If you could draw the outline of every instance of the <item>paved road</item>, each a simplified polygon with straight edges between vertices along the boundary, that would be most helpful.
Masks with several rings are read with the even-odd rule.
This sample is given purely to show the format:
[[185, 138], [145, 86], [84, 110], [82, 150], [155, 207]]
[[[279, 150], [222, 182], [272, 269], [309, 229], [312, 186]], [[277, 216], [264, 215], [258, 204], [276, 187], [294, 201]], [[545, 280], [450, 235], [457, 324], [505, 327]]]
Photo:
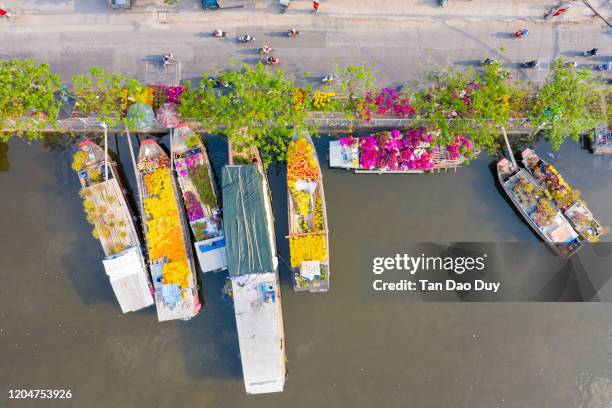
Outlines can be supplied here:
[[[32, 57], [49, 62], [53, 69], [67, 78], [94, 65], [130, 72], [144, 80], [145, 59], [158, 57], [165, 52], [172, 50], [181, 62], [183, 79], [199, 77], [203, 71], [221, 70], [240, 63], [254, 64], [258, 61], [257, 47], [265, 43], [274, 47], [278, 56], [282, 59], [282, 68], [304, 81], [303, 71], [313, 74], [309, 81], [317, 82], [319, 77], [333, 70], [335, 64], [364, 63], [374, 66], [381, 84], [398, 84], [412, 81], [429, 68], [436, 65], [453, 65], [460, 68], [477, 65], [479, 60], [493, 55], [513, 71], [513, 77], [522, 80], [537, 80], [545, 76], [545, 70], [520, 70], [517, 63], [538, 58], [545, 63], [559, 56], [577, 61], [582, 65], [600, 63], [612, 58], [611, 32], [598, 22], [563, 24], [526, 23], [444, 22], [417, 23], [401, 19], [393, 23], [364, 22], [356, 25], [349, 19], [336, 21], [332, 24], [325, 20], [314, 20], [313, 24], [294, 25], [303, 32], [302, 38], [294, 39], [283, 37], [288, 25], [275, 25], [275, 20], [269, 21], [264, 28], [255, 25], [223, 26], [233, 38], [217, 39], [209, 35], [215, 27], [192, 23], [162, 25], [141, 14], [142, 20], [108, 26], [103, 16], [58, 27], [58, 20], [42, 19], [37, 23], [37, 17], [30, 17], [32, 24], [18, 25], [19, 21], [10, 22], [10, 29], [0, 31], [0, 58], [21, 57]], [[253, 34], [258, 40], [251, 45], [245, 46], [237, 43], [234, 36], [247, 32]], [[525, 26], [530, 29], [530, 36], [523, 39], [511, 39], [508, 33]], [[578, 54], [591, 47], [599, 47], [603, 55], [587, 60]]]

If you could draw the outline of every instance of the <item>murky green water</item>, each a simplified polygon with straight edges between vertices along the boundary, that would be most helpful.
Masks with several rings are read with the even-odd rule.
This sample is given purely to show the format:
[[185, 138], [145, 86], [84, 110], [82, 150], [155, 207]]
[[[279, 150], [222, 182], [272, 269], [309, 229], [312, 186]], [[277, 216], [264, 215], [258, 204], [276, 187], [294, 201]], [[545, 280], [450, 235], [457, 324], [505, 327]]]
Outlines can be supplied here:
[[[427, 175], [357, 175], [341, 170], [329, 170], [324, 162], [324, 176], [330, 229], [332, 274], [331, 291], [326, 294], [293, 293], [287, 269], [280, 263], [289, 376], [283, 394], [248, 397], [244, 392], [232, 302], [221, 294], [226, 273], [204, 275], [206, 309], [190, 322], [157, 323], [154, 308], [122, 316], [102, 266], [102, 249], [92, 237], [81, 207], [77, 177], [70, 168], [68, 151], [14, 141], [0, 148], [0, 234], [0, 406], [145, 407], [426, 407], [608, 407], [612, 398], [612, 306], [605, 304], [467, 304], [366, 302], [361, 297], [359, 253], [363, 242], [460, 241], [538, 241], [537, 237], [516, 214], [497, 189], [489, 158], [483, 157], [454, 173]], [[580, 189], [594, 214], [606, 225], [612, 225], [612, 157], [594, 156], [570, 143], [553, 157], [546, 156], [575, 188]], [[284, 172], [270, 169], [280, 255], [288, 259]], [[71, 388], [74, 396], [71, 401], [6, 401], [8, 388]], [[112, 140], [129, 185], [136, 185], [124, 138]], [[214, 137], [208, 144], [217, 175], [228, 154], [222, 140]], [[327, 139], [317, 142], [320, 158], [324, 161]]]

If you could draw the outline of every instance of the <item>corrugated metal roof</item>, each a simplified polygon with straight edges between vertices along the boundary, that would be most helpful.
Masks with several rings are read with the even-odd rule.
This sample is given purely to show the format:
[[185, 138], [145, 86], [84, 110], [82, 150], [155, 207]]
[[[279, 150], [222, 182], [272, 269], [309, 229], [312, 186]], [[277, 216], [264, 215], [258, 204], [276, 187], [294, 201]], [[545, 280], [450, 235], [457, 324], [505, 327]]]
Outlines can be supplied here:
[[105, 259], [103, 263], [107, 274], [123, 313], [134, 311], [147, 307], [153, 304], [153, 299], [149, 285], [149, 280], [144, 261], [143, 256], [139, 248], [135, 247], [121, 253], [113, 257]]

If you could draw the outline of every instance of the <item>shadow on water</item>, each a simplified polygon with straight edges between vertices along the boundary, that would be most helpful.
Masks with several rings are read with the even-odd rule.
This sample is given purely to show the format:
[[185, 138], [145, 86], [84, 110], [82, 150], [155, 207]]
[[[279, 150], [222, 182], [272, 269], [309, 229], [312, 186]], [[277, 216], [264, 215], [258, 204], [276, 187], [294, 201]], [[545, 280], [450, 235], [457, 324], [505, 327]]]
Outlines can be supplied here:
[[8, 172], [10, 168], [10, 162], [9, 164], [8, 154], [9, 148], [8, 143], [4, 142], [0, 142], [0, 172]]
[[187, 375], [194, 378], [242, 378], [242, 372], [235, 319], [233, 307], [233, 301], [230, 297], [223, 295], [223, 288], [227, 279], [227, 272], [206, 273], [203, 278], [205, 297], [207, 301], [202, 311], [193, 320], [180, 324], [181, 330], [182, 347], [184, 355]]

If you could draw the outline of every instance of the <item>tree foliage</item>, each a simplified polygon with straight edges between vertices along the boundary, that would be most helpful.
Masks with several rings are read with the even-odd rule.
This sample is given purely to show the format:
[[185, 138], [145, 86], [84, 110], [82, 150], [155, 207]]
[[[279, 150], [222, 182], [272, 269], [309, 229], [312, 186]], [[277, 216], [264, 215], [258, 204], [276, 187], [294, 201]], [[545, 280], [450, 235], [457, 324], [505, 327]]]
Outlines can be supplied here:
[[339, 91], [348, 92], [351, 99], [356, 96], [374, 88], [375, 86], [375, 78], [370, 67], [351, 64], [345, 67], [337, 67], [338, 80], [336, 82], [336, 86]]
[[284, 72], [278, 69], [269, 70], [260, 63], [254, 68], [246, 66], [224, 74], [224, 79], [229, 83], [229, 87], [216, 96], [213, 104], [208, 107], [212, 110], [213, 126], [213, 131], [217, 130], [223, 132], [235, 146], [238, 150], [247, 146], [254, 145], [259, 149], [265, 164], [285, 160], [287, 144], [291, 139], [293, 132], [292, 127], [306, 127], [306, 112], [295, 107], [292, 101], [292, 92], [295, 88], [294, 80], [285, 77]]
[[48, 64], [39, 64], [31, 59], [13, 59], [0, 61], [0, 129], [10, 128], [10, 131], [0, 131], [0, 139], [7, 141], [13, 134], [31, 140], [42, 138], [41, 129], [47, 124], [55, 124], [60, 104], [55, 98], [55, 93], [59, 90], [60, 80], [58, 75], [51, 72]]
[[593, 79], [591, 72], [587, 69], [575, 69], [564, 67], [563, 59], [559, 59], [553, 62], [550, 73], [547, 78], [545, 83], [534, 98], [530, 120], [534, 126], [541, 129], [546, 128], [553, 149], [557, 150], [568, 136], [574, 140], [578, 141], [580, 135], [590, 130], [600, 123], [606, 121], [606, 97], [604, 88]]
[[127, 88], [128, 92], [135, 93], [139, 86], [138, 81], [127, 77], [121, 73], [117, 72], [107, 72], [102, 68], [94, 66], [90, 68], [89, 73], [85, 75], [75, 75], [73, 78], [74, 90], [74, 94], [77, 99], [77, 110], [81, 115], [97, 117], [98, 121], [106, 124], [110, 127], [114, 126], [119, 120], [121, 116], [121, 94], [123, 89]]
[[[216, 101], [217, 96], [211, 85], [213, 85], [203, 81], [202, 85], [198, 87], [194, 87], [190, 81], [186, 81], [183, 85], [183, 91], [180, 98], [181, 103], [178, 107], [178, 110], [182, 117], [186, 118], [203, 119], [207, 119], [212, 117], [214, 113], [212, 109]], [[208, 74], [204, 73], [202, 78], [208, 78]]]

